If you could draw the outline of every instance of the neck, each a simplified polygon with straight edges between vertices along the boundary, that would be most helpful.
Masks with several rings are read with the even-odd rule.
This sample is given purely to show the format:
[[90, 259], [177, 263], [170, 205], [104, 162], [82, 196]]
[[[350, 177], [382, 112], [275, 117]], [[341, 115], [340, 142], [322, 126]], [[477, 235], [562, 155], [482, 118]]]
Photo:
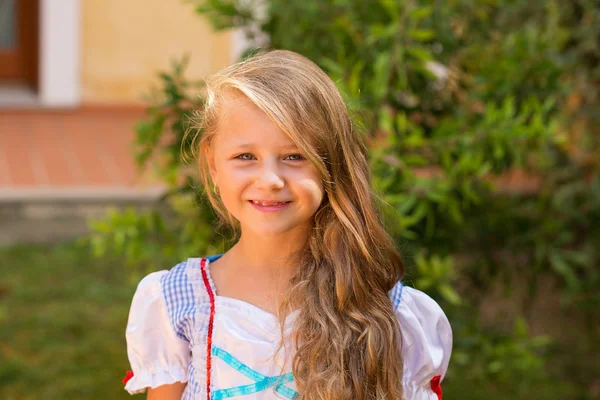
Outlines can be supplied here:
[[252, 270], [258, 273], [264, 273], [290, 276], [298, 265], [300, 253], [307, 243], [309, 233], [308, 229], [298, 229], [280, 236], [268, 237], [260, 236], [249, 230], [243, 230], [240, 239], [232, 248], [228, 253], [231, 260], [236, 260], [235, 264], [242, 266], [247, 270]]

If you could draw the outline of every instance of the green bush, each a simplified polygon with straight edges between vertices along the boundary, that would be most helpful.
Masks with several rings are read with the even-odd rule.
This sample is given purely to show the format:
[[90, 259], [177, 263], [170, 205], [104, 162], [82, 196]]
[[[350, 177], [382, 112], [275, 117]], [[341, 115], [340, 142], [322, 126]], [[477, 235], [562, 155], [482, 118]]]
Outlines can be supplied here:
[[[594, 228], [600, 224], [600, 134], [600, 10], [593, 0], [527, 2], [523, 0], [451, 0], [443, 2], [428, 0], [280, 0], [258, 1], [210, 0], [198, 2], [196, 11], [209, 19], [217, 29], [242, 28], [253, 46], [289, 49], [303, 54], [319, 64], [340, 87], [369, 148], [375, 188], [381, 197], [388, 224], [409, 265], [407, 280], [437, 299], [452, 320], [456, 343], [448, 383], [453, 388], [464, 387], [474, 399], [497, 393], [500, 398], [598, 398], [592, 372], [583, 366], [599, 354], [588, 348], [598, 331], [600, 292], [600, 230]], [[168, 227], [157, 214], [115, 214], [95, 224], [96, 234], [91, 241], [100, 254], [113, 248], [126, 254], [131, 264], [161, 269], [189, 255], [221, 252], [229, 245], [213, 227], [213, 215], [202, 195], [193, 167], [180, 165], [180, 157], [191, 145], [183, 140], [189, 117], [203, 103], [197, 96], [200, 86], [184, 79], [185, 60], [174, 63], [173, 72], [162, 74], [158, 96], [137, 129], [138, 161], [142, 167], [150, 160], [160, 159], [158, 170], [172, 189], [166, 199], [179, 217], [171, 218]], [[562, 338], [530, 333], [527, 327], [536, 317], [535, 303], [543, 277], [556, 284], [561, 304], [554, 314], [559, 323], [569, 314], [580, 315], [577, 338], [565, 342]], [[480, 305], [495, 291], [514, 293], [517, 287], [526, 288], [520, 297], [512, 296], [513, 311], [501, 319], [483, 313]], [[579, 369], [565, 357], [579, 357]], [[488, 392], [467, 389], [474, 386], [490, 388]], [[566, 383], [554, 387], [556, 376]]]

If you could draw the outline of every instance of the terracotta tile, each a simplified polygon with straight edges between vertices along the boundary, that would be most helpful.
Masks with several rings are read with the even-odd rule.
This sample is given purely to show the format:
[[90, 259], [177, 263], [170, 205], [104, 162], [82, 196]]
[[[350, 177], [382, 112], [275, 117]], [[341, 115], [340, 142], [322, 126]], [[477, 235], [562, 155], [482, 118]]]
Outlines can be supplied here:
[[56, 137], [49, 126], [48, 122], [35, 118], [27, 120], [27, 129], [31, 138], [29, 149], [30, 153], [32, 169], [38, 186], [50, 186], [50, 179], [48, 175], [48, 166], [44, 159], [44, 152], [47, 152], [48, 142], [52, 142], [52, 137]]
[[77, 110], [36, 110], [0, 111], [0, 185], [21, 187], [30, 186], [70, 187], [139, 186], [152, 182], [147, 173], [141, 174], [134, 161], [131, 143], [134, 137], [134, 125], [143, 115], [143, 109], [122, 110], [116, 107], [104, 108], [87, 106]]
[[58, 133], [59, 131], [56, 120], [48, 120], [44, 122], [47, 128], [40, 133], [40, 145], [42, 157], [43, 158], [49, 180], [49, 184], [55, 186], [66, 186], [75, 184], [72, 171], [70, 171], [68, 158], [69, 146], [68, 139], [65, 135]]
[[6, 158], [6, 162], [8, 165], [8, 172], [10, 176], [10, 180], [14, 186], [33, 186], [37, 185], [31, 162], [30, 148], [35, 145], [31, 140], [31, 132], [28, 131], [28, 123], [26, 119], [18, 118], [11, 121], [6, 130], [2, 130], [0, 134], [2, 138], [2, 144]]
[[107, 179], [114, 185], [120, 185], [124, 184], [124, 177], [117, 163], [117, 158], [114, 153], [114, 149], [111, 145], [111, 137], [115, 134], [109, 130], [109, 126], [101, 118], [97, 121], [94, 121], [94, 124], [97, 129], [97, 133], [94, 134], [94, 147], [98, 161], [98, 167], [101, 168]]
[[2, 118], [0, 116], [0, 186], [7, 186], [12, 185], [12, 181], [9, 169], [8, 156], [9, 149], [7, 147], [9, 143], [5, 143], [5, 137], [14, 124], [14, 121], [10, 117]]
[[[112, 149], [112, 154], [116, 167], [120, 172], [122, 179], [125, 184], [134, 184], [139, 183], [140, 175], [134, 157], [133, 147], [134, 131], [134, 120], [116, 119], [107, 123], [106, 126], [110, 133], [106, 137], [108, 146]], [[127, 129], [122, 128], [127, 127]]]

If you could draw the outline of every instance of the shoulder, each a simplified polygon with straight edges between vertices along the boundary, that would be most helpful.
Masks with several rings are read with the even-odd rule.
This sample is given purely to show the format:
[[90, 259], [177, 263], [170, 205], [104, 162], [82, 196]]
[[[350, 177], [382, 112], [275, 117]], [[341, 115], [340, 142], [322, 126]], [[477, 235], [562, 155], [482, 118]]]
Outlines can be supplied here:
[[[160, 284], [168, 305], [181, 305], [185, 303], [197, 303], [208, 299], [206, 287], [201, 268], [201, 261], [205, 258], [190, 258], [178, 264], [169, 270], [160, 271]], [[151, 274], [141, 281], [149, 278], [154, 274]]]
[[186, 302], [193, 302], [195, 297], [193, 284], [190, 275], [192, 265], [194, 259], [189, 259], [176, 265], [161, 276], [160, 283], [168, 306], [172, 306]]
[[162, 270], [160, 271], [152, 272], [141, 279], [137, 286], [134, 297], [152, 297], [157, 295], [162, 292], [161, 285], [161, 280], [168, 272], [168, 270]]
[[[437, 302], [425, 293], [412, 287], [406, 286], [400, 281], [389, 291], [389, 296], [395, 313], [405, 318], [416, 318], [422, 324], [426, 324], [430, 322], [445, 322], [445, 326], [450, 329], [448, 320], [444, 312]], [[451, 336], [451, 331], [448, 332]]]
[[390, 298], [395, 313], [401, 325], [403, 331], [417, 331], [424, 335], [438, 335], [440, 339], [451, 343], [452, 339], [452, 331], [448, 320], [444, 312], [437, 302], [425, 293], [414, 288], [406, 286], [399, 281], [389, 293]]
[[437, 302], [426, 294], [416, 289], [406, 286], [399, 282], [389, 293], [395, 313], [399, 323], [402, 335], [402, 354], [404, 363], [405, 379], [404, 386], [408, 393], [415, 393], [415, 396], [422, 391], [430, 391], [429, 387], [435, 382], [439, 383], [445, 376], [451, 355], [453, 338], [450, 324], [444, 312]]
[[187, 284], [182, 275], [186, 263], [180, 263], [171, 269], [154, 272], [147, 275], [140, 281], [133, 297], [126, 330], [127, 352], [133, 373], [133, 378], [126, 381], [126, 389], [132, 394], [142, 392], [148, 387], [155, 387], [180, 381], [184, 383], [187, 379], [187, 371], [189, 359], [189, 327], [185, 322], [185, 315], [180, 313], [174, 318], [178, 311], [181, 296], [172, 294], [170, 301], [166, 294], [175, 290], [175, 286], [180, 285], [184, 288]]
[[137, 305], [136, 309], [141, 310], [149, 308], [151, 304], [161, 304], [166, 310], [166, 314], [173, 329], [179, 338], [190, 340], [198, 314], [204, 312], [207, 308], [204, 304], [208, 302], [208, 297], [202, 277], [200, 266], [201, 258], [191, 258], [177, 264], [170, 269], [151, 273], [141, 280], [135, 293], [133, 303]]
[[449, 320], [440, 305], [427, 294], [414, 288], [405, 286], [402, 290], [402, 295], [399, 302], [395, 308], [395, 312], [401, 324], [401, 328], [406, 340], [412, 339], [425, 341], [429, 344], [435, 344], [443, 347], [444, 352], [450, 353], [452, 345], [452, 331]]

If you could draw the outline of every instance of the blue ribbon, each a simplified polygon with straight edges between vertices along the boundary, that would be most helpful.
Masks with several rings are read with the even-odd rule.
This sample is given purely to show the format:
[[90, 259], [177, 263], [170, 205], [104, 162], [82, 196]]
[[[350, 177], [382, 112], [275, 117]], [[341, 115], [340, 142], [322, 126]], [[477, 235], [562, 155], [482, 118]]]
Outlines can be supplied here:
[[212, 399], [216, 400], [256, 393], [265, 390], [274, 386], [276, 392], [289, 399], [294, 399], [299, 393], [283, 385], [294, 380], [293, 374], [291, 372], [278, 376], [268, 377], [257, 372], [241, 362], [226, 351], [216, 347], [212, 347], [211, 354], [222, 359], [227, 364], [255, 382], [256, 383], [230, 388], [217, 390], [213, 392]]

